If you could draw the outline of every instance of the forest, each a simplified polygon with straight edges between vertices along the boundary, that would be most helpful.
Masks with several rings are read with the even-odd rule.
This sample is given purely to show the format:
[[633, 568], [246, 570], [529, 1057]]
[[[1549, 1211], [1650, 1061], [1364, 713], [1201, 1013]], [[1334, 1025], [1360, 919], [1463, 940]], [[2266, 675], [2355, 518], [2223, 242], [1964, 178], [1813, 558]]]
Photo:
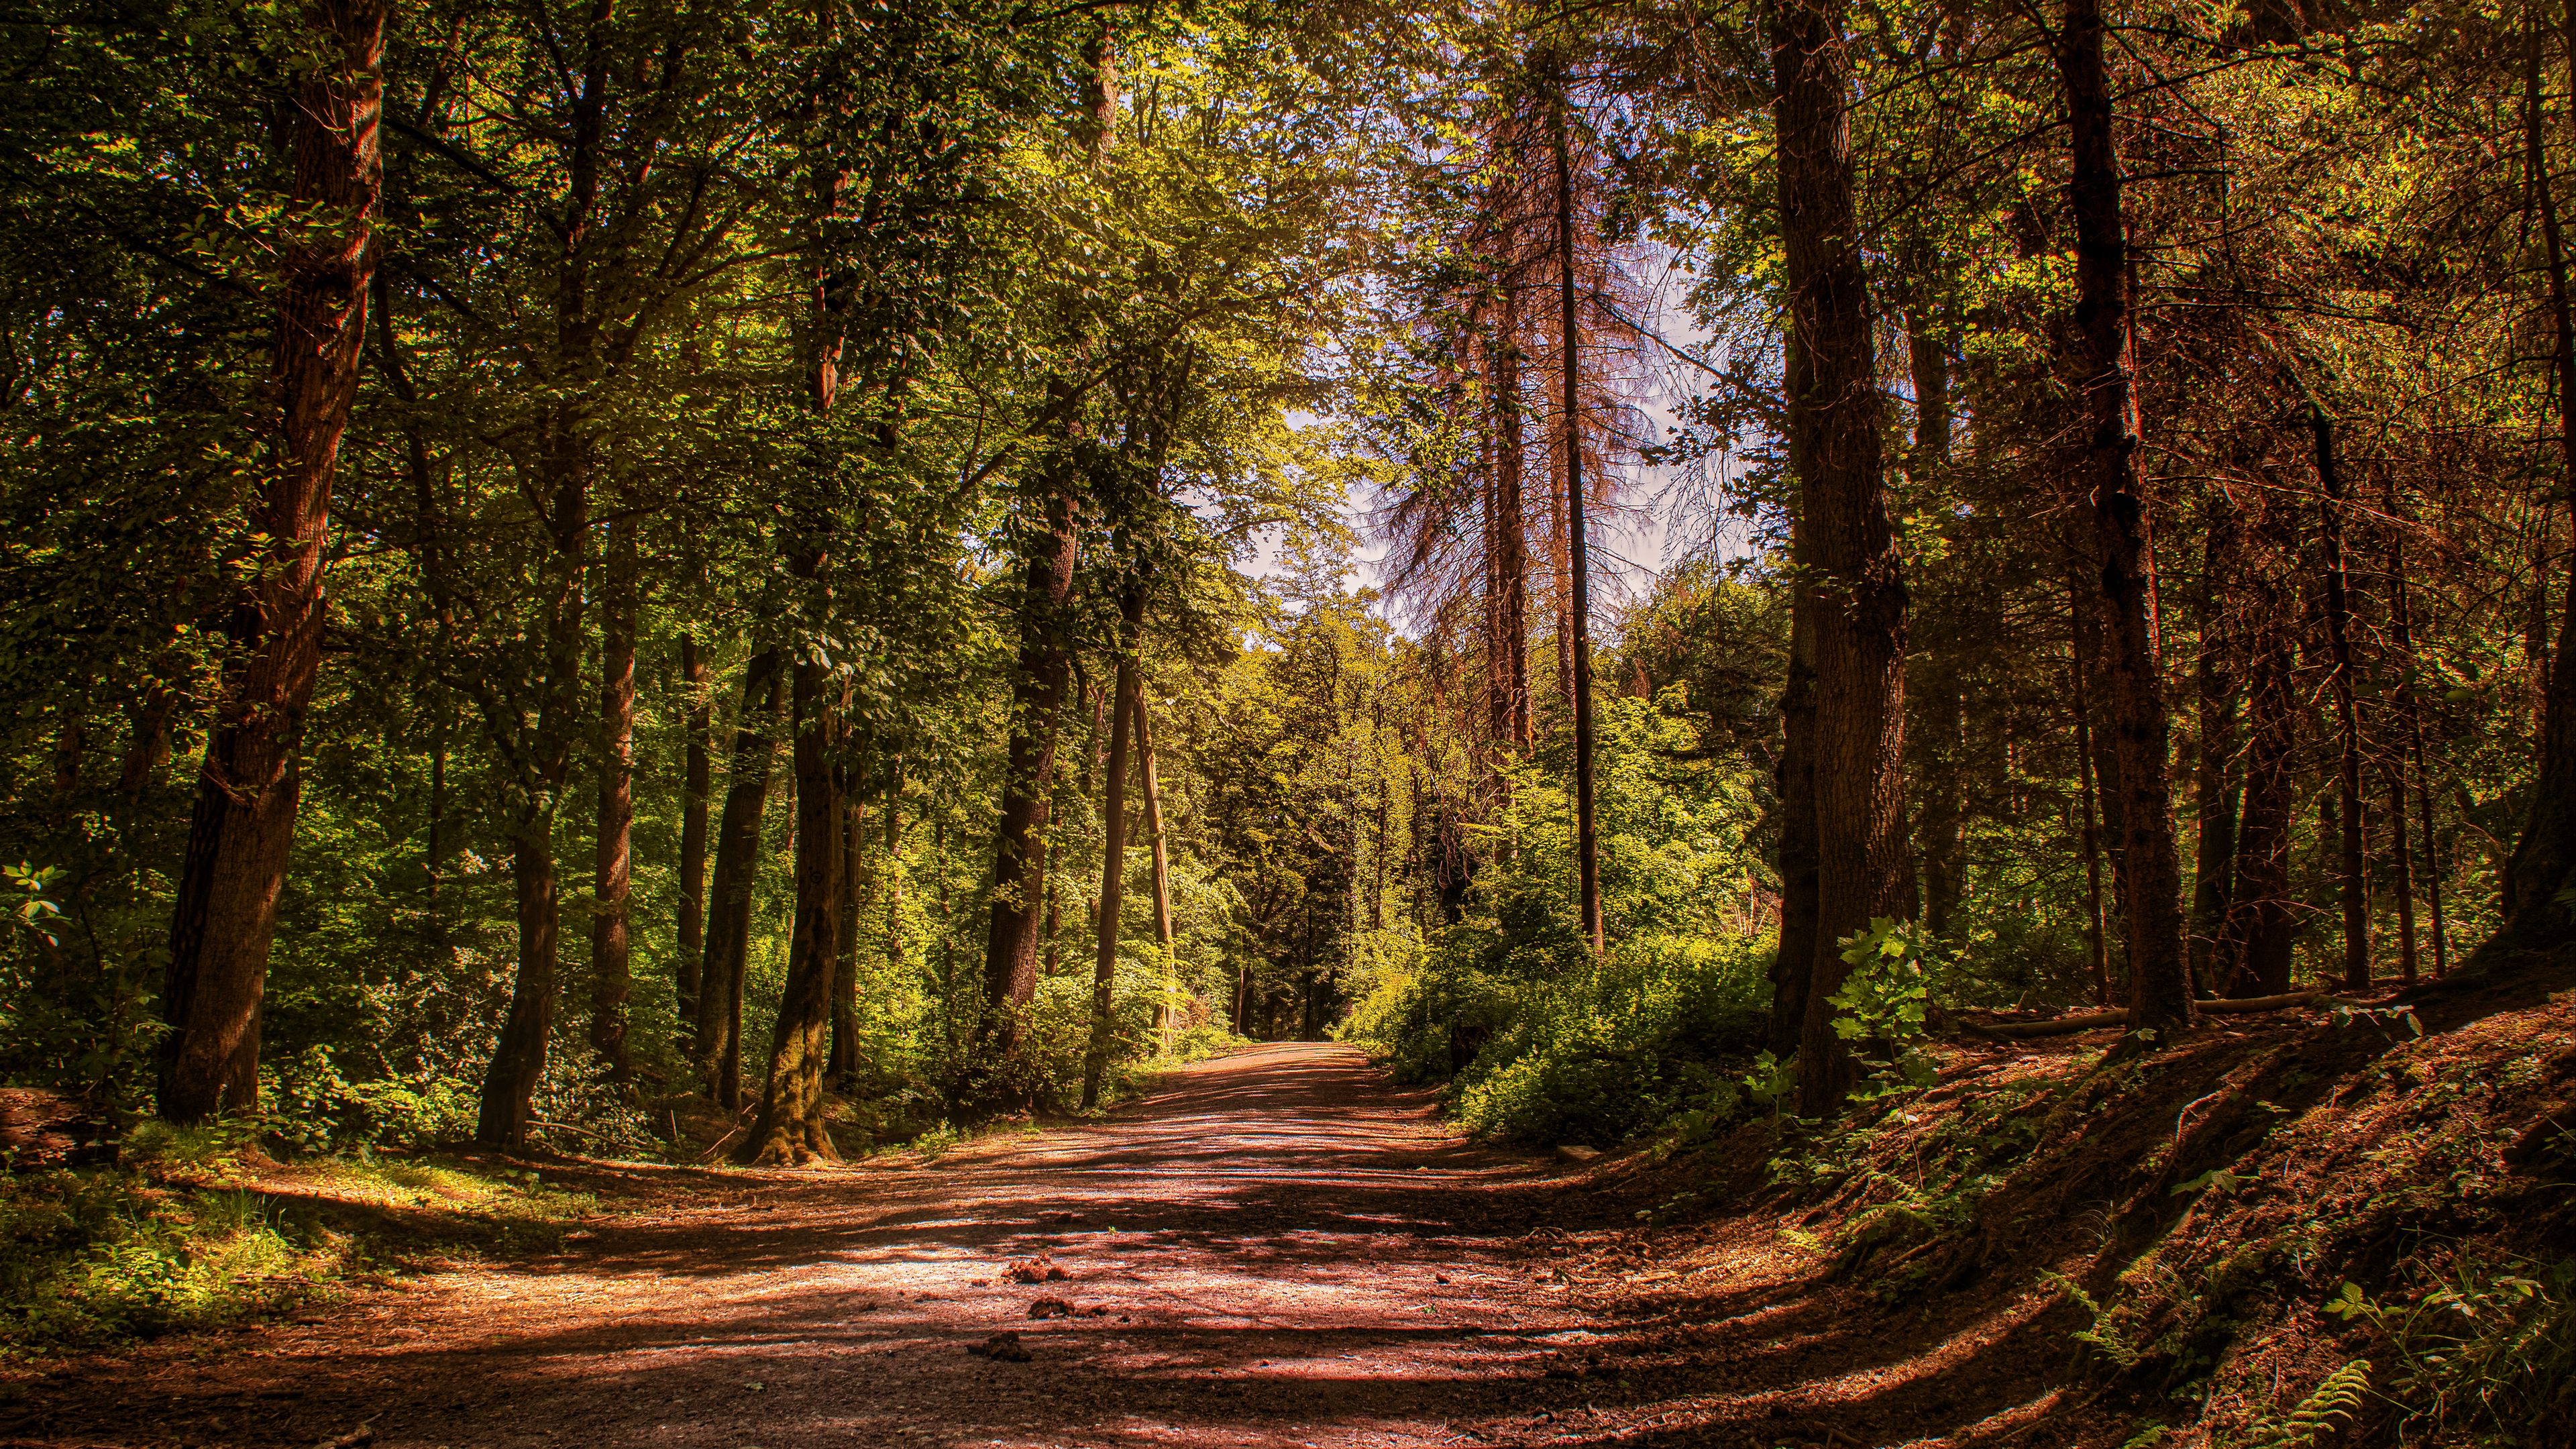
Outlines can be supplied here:
[[[915, 1173], [965, 1194], [988, 1157], [1204, 1120], [1221, 1142], [1401, 1109], [1479, 1163], [1553, 1161], [1556, 1185], [1481, 1192], [1465, 1159], [1386, 1159], [1493, 1219], [1590, 1323], [1733, 1321], [1657, 1278], [1853, 1295], [1837, 1322], [2005, 1323], [2028, 1344], [1942, 1393], [1836, 1418], [1817, 1363], [1784, 1359], [1808, 1420], [1706, 1409], [1740, 1352], [1664, 1342], [1499, 1383], [1613, 1376], [1630, 1419], [1492, 1419], [1487, 1442], [2331, 1445], [2576, 1443], [2576, 843], [2576, 4], [2524, 0], [1490, 0], [1449, 8], [1380, 0], [11, 0], [0, 26], [0, 1230], [0, 1432], [302, 1444], [360, 1419], [120, 1420], [48, 1365], [353, 1301], [466, 1250], [494, 1274], [645, 1208], [715, 1212], [764, 1183], [793, 1223]], [[1242, 1422], [1362, 1434], [1293, 1393]], [[492, 1422], [382, 1430], [386, 1442], [511, 1442]], [[1031, 1224], [1131, 1212], [1073, 1195]], [[1034, 1237], [1008, 1282], [1064, 1277]], [[1942, 1361], [1939, 1334], [1871, 1363]]]

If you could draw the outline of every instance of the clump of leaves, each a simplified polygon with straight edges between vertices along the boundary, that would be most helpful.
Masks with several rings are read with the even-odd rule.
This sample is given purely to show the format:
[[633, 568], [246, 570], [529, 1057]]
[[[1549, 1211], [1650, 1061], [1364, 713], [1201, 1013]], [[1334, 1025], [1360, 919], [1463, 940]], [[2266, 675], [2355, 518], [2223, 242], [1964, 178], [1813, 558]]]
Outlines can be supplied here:
[[1927, 1032], [1931, 979], [1924, 941], [1916, 925], [1890, 918], [1873, 918], [1867, 929], [1839, 940], [1842, 960], [1851, 968], [1842, 985], [1827, 999], [1836, 1012], [1832, 1026], [1838, 1037], [1852, 1044], [1869, 1073], [1876, 1091], [1857, 1094], [1865, 1096], [1927, 1086], [1937, 1078], [1937, 1067], [1919, 1048]]
[[2464, 1253], [2428, 1276], [2420, 1290], [2401, 1298], [2375, 1299], [2357, 1284], [2345, 1282], [2325, 1310], [2349, 1323], [2368, 1323], [2392, 1345], [2396, 1358], [2385, 1391], [2401, 1410], [2401, 1428], [2498, 1436], [2519, 1442], [2541, 1442], [2544, 1426], [2576, 1420], [2576, 1259], [2544, 1268], [2517, 1261], [2490, 1262]]

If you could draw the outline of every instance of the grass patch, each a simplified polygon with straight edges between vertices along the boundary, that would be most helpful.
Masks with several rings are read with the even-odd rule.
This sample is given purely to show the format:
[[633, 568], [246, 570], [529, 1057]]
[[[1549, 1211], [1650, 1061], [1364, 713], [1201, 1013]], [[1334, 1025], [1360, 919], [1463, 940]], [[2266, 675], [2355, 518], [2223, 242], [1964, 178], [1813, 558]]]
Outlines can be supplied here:
[[546, 1185], [537, 1168], [390, 1157], [317, 1158], [289, 1166], [267, 1161], [226, 1128], [183, 1130], [147, 1123], [135, 1133], [120, 1166], [0, 1175], [0, 1356], [24, 1359], [239, 1323], [330, 1298], [353, 1277], [433, 1253], [529, 1251], [557, 1244], [566, 1225], [598, 1208], [593, 1196]]

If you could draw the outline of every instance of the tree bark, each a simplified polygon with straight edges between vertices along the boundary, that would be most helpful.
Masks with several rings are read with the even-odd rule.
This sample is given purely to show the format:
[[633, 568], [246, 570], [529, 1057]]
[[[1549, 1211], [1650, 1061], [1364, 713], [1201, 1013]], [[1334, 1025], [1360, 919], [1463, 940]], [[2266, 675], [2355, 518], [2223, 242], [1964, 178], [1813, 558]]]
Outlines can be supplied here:
[[1119, 940], [1123, 919], [1126, 831], [1126, 778], [1131, 735], [1131, 705], [1137, 686], [1135, 653], [1141, 628], [1144, 599], [1142, 588], [1130, 583], [1122, 600], [1121, 645], [1111, 700], [1111, 719], [1104, 791], [1104, 839], [1089, 1040], [1085, 1058], [1081, 1106], [1087, 1110], [1096, 1107], [1114, 1039], [1113, 997]]
[[[2467, 968], [2480, 971], [2510, 953], [2556, 945], [2568, 939], [2572, 917], [2554, 899], [2576, 879], [2576, 551], [2571, 551], [2569, 575], [2544, 695], [2536, 775], [2531, 787], [2531, 805], [2501, 881], [2505, 925], [2468, 959]], [[2541, 37], [2535, 24], [2530, 37], [2524, 105], [2527, 180], [2541, 223], [2547, 314], [2553, 337], [2553, 398], [2560, 467], [2559, 492], [2576, 491], [2576, 304], [2571, 304], [2567, 250], [2542, 132]], [[2566, 15], [2570, 31], [2576, 31], [2576, 5]]]
[[[2078, 759], [2081, 823], [2080, 840], [2087, 886], [2087, 941], [2089, 962], [2097, 1004], [2107, 1007], [2112, 995], [2102, 861], [2096, 740], [2091, 721], [2091, 681], [2086, 670], [2082, 651], [2076, 651], [2071, 667], [2073, 694], [2071, 702]], [[2081, 596], [2076, 600], [2076, 628], [2083, 628]]]
[[2199, 720], [2195, 799], [2197, 828], [2189, 965], [2198, 996], [2218, 995], [2226, 986], [2219, 953], [2232, 894], [2237, 812], [2232, 766], [2236, 752], [2236, 686], [2228, 659], [2225, 615], [2230, 596], [2224, 585], [2233, 556], [2234, 511], [2222, 494], [2213, 498], [2206, 540], [2196, 676]]
[[1502, 734], [1518, 752], [1526, 753], [1533, 741], [1528, 645], [1528, 568], [1523, 489], [1524, 440], [1517, 289], [1506, 276], [1500, 289], [1500, 319], [1495, 337], [1488, 344], [1497, 433], [1495, 464], [1494, 532], [1497, 584], [1497, 632], [1503, 655], [1504, 716]]
[[482, 1086], [476, 1140], [482, 1146], [514, 1151], [525, 1147], [532, 1097], [544, 1076], [556, 1003], [560, 941], [560, 890], [552, 843], [557, 803], [569, 772], [577, 720], [582, 714], [583, 601], [581, 591], [588, 527], [587, 489], [590, 459], [570, 428], [559, 426], [548, 466], [554, 474], [552, 506], [544, 520], [550, 546], [541, 611], [545, 649], [539, 704], [533, 729], [520, 728], [502, 711], [491, 711], [496, 733], [516, 734], [523, 742], [517, 784], [520, 813], [512, 835], [519, 952], [508, 1011]]
[[1163, 979], [1164, 999], [1157, 1007], [1156, 1028], [1165, 1038], [1168, 1051], [1171, 1028], [1171, 997], [1176, 990], [1176, 967], [1170, 893], [1167, 843], [1159, 794], [1159, 780], [1150, 717], [1140, 672], [1129, 698], [1128, 709], [1134, 726], [1145, 828], [1151, 847], [1154, 926]]
[[630, 910], [633, 818], [633, 749], [636, 699], [637, 561], [634, 522], [620, 518], [610, 524], [601, 596], [603, 633], [597, 814], [595, 837], [592, 942], [593, 995], [589, 1042], [604, 1064], [608, 1079], [623, 1088], [633, 1077], [628, 1041], [628, 1010], [631, 993]]
[[2193, 999], [2184, 942], [2179, 859], [2171, 806], [2168, 717], [2161, 682], [2153, 605], [2155, 582], [2133, 375], [2133, 322], [2121, 176], [2104, 54], [2106, 30], [2097, 0], [2069, 0], [2056, 51], [2069, 111], [2071, 136], [2069, 194], [2077, 238], [2077, 299], [2068, 339], [2073, 376], [2083, 395], [2090, 434], [2083, 463], [2106, 621], [2106, 650], [2118, 771], [2118, 823], [2127, 878], [2124, 908], [2133, 1026], [2163, 1036], [2191, 1024]]
[[846, 1085], [856, 1081], [859, 1067], [859, 1036], [857, 952], [865, 906], [867, 872], [863, 870], [865, 806], [855, 795], [845, 769], [842, 787], [844, 798], [841, 882], [838, 897], [839, 932], [832, 998], [831, 1043], [828, 1067], [832, 1081]]
[[1779, 827], [1776, 862], [1781, 882], [1780, 920], [1770, 977], [1774, 989], [1766, 1043], [1777, 1061], [1789, 1061], [1799, 1050], [1816, 955], [1817, 900], [1814, 661], [1813, 654], [1814, 604], [1793, 537], [1793, 561], [1798, 581], [1793, 584], [1792, 627], [1787, 672], [1781, 702], [1785, 738], [1774, 773]]
[[2351, 642], [2344, 538], [2343, 495], [2331, 420], [2320, 404], [2311, 398], [2310, 414], [2319, 482], [2325, 558], [2324, 602], [2337, 724], [2338, 762], [2339, 881], [2343, 922], [2345, 986], [2351, 990], [2368, 990], [2373, 977], [2361, 747]]
[[2107, 704], [2106, 630], [2098, 583], [2099, 573], [2090, 537], [2071, 540], [2067, 553], [2071, 605], [2070, 638], [2077, 692], [2078, 742], [2085, 755], [2098, 830], [2092, 849], [2109, 869], [2110, 889], [2096, 894], [2106, 934], [2097, 975], [2107, 993], [2127, 980], [2126, 905], [2128, 882], [2117, 747], [2113, 731], [2102, 728], [2101, 718]]
[[[533, 733], [517, 725], [518, 711], [487, 708], [496, 732], [517, 745], [521, 814], [514, 851], [519, 901], [519, 958], [508, 1015], [483, 1085], [476, 1140], [484, 1146], [516, 1151], [525, 1145], [532, 1096], [544, 1077], [557, 988], [560, 900], [551, 838], [558, 802], [570, 767], [576, 718], [582, 714], [583, 581], [590, 524], [589, 487], [597, 461], [584, 402], [560, 392], [543, 412], [536, 467], [547, 495], [540, 518], [551, 545], [540, 604], [545, 658]], [[595, 0], [587, 18], [587, 40], [580, 82], [571, 106], [562, 244], [553, 278], [555, 330], [551, 383], [564, 387], [581, 377], [596, 353], [597, 333], [588, 287], [610, 74], [606, 41], [608, 0]]]
[[2258, 583], [2247, 595], [2253, 626], [2249, 665], [2250, 727], [2242, 813], [2233, 872], [2233, 895], [2221, 952], [2231, 996], [2273, 995], [2288, 989], [2294, 933], [2287, 902], [2291, 845], [2292, 775], [2297, 704], [2292, 676], [2293, 649], [2286, 625], [2279, 619], [2280, 590]]
[[[787, 973], [777, 1015], [771, 1057], [754, 1125], [735, 1152], [741, 1164], [797, 1164], [816, 1159], [839, 1160], [825, 1122], [825, 1084], [840, 922], [845, 821], [838, 757], [842, 736], [831, 669], [817, 659], [800, 659], [792, 669], [793, 731], [792, 767], [796, 788], [796, 904]], [[790, 566], [809, 579], [820, 567], [818, 560]]]
[[382, 174], [378, 142], [387, 0], [317, 0], [308, 13], [326, 60], [300, 81], [292, 105], [293, 182], [279, 247], [279, 304], [268, 465], [248, 522], [265, 543], [224, 624], [229, 648], [176, 893], [163, 998], [168, 1025], [159, 1072], [159, 1111], [179, 1123], [257, 1109], [260, 1018], [266, 968], [297, 807], [301, 729], [317, 677], [324, 620], [324, 552], [337, 453], [359, 384]]
[[[1965, 710], [1960, 679], [1960, 651], [1955, 638], [1944, 634], [1919, 653], [1923, 668], [1909, 662], [1907, 684], [1919, 737], [1910, 741], [1917, 764], [1911, 782], [1919, 788], [1918, 850], [1924, 897], [1924, 925], [1936, 939], [1953, 934], [1957, 907], [1965, 889], [1965, 804], [1961, 770], [1965, 747]], [[1927, 496], [1940, 487], [1950, 459], [1952, 424], [1949, 359], [1926, 325], [1928, 309], [1919, 307], [1909, 320], [1908, 346], [1917, 417], [1909, 470], [1912, 487]]]
[[1800, 1041], [1798, 1111], [1805, 1116], [1831, 1115], [1851, 1086], [1850, 1051], [1834, 1029], [1833, 997], [1848, 972], [1839, 943], [1878, 916], [1904, 914], [1907, 881], [1902, 769], [1907, 600], [1884, 490], [1880, 397], [1867, 283], [1853, 198], [1850, 129], [1851, 59], [1830, 0], [1781, 0], [1772, 15], [1780, 216], [1790, 319], [1804, 362], [1788, 410], [1801, 494], [1799, 522], [1812, 595], [1815, 700], [1816, 938]]
[[1559, 319], [1568, 539], [1567, 561], [1570, 608], [1577, 864], [1580, 923], [1596, 958], [1605, 950], [1605, 930], [1599, 873], [1595, 791], [1595, 710], [1591, 684], [1592, 654], [1589, 632], [1589, 574], [1580, 426], [1580, 334], [1576, 281], [1575, 223], [1568, 118], [1567, 76], [1560, 62], [1551, 116], [1556, 188], [1556, 220], [1560, 314]]
[[757, 650], [746, 663], [733, 741], [727, 793], [718, 829], [706, 947], [696, 1018], [696, 1060], [708, 1096], [729, 1110], [742, 1106], [740, 1078], [742, 1000], [764, 819], [778, 745], [771, 729], [778, 713], [783, 670], [781, 652], [774, 647]]
[[1022, 548], [1026, 570], [1005, 779], [1002, 788], [985, 970], [985, 988], [995, 1048], [1002, 1059], [1015, 1054], [1023, 1034], [1027, 1009], [1035, 994], [1046, 829], [1060, 713], [1070, 668], [1065, 615], [1071, 592], [1075, 561], [1074, 505], [1065, 478], [1049, 479], [1042, 527], [1029, 531]]
[[680, 845], [678, 934], [675, 979], [678, 1019], [689, 1036], [689, 1050], [693, 1059], [699, 1051], [696, 1028], [705, 943], [707, 841], [711, 778], [712, 709], [708, 664], [694, 635], [680, 640], [682, 684], [687, 696], [682, 822]]
[[[2403, 535], [2395, 535], [2391, 547], [2392, 620], [2399, 675], [2400, 704], [2407, 733], [2405, 754], [2397, 767], [2399, 797], [2392, 804], [2392, 814], [2402, 821], [2406, 810], [2404, 772], [2411, 764], [2423, 843], [2423, 879], [2436, 977], [2447, 975], [2448, 965], [2443, 878], [2434, 830], [2433, 793], [2426, 757], [2420, 696], [2417, 687], [2417, 664], [2412, 640], [2413, 622]], [[2386, 507], [2391, 520], [2397, 519], [2397, 501], [2392, 483]], [[2412, 868], [2410, 863], [2407, 896], [2411, 899]]]

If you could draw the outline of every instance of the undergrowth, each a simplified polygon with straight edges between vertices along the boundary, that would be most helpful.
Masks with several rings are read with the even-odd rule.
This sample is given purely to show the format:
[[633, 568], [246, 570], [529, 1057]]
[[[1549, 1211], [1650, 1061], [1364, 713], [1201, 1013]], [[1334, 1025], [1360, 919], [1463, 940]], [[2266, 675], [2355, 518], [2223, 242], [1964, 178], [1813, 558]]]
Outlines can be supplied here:
[[248, 1148], [249, 1125], [183, 1130], [147, 1122], [127, 1142], [123, 1162], [116, 1167], [14, 1173], [0, 1177], [0, 1356], [33, 1357], [242, 1322], [329, 1296], [348, 1280], [422, 1250], [523, 1249], [559, 1238], [562, 1224], [593, 1209], [591, 1197], [545, 1185], [537, 1169], [367, 1156], [317, 1158], [290, 1166], [263, 1161]]

